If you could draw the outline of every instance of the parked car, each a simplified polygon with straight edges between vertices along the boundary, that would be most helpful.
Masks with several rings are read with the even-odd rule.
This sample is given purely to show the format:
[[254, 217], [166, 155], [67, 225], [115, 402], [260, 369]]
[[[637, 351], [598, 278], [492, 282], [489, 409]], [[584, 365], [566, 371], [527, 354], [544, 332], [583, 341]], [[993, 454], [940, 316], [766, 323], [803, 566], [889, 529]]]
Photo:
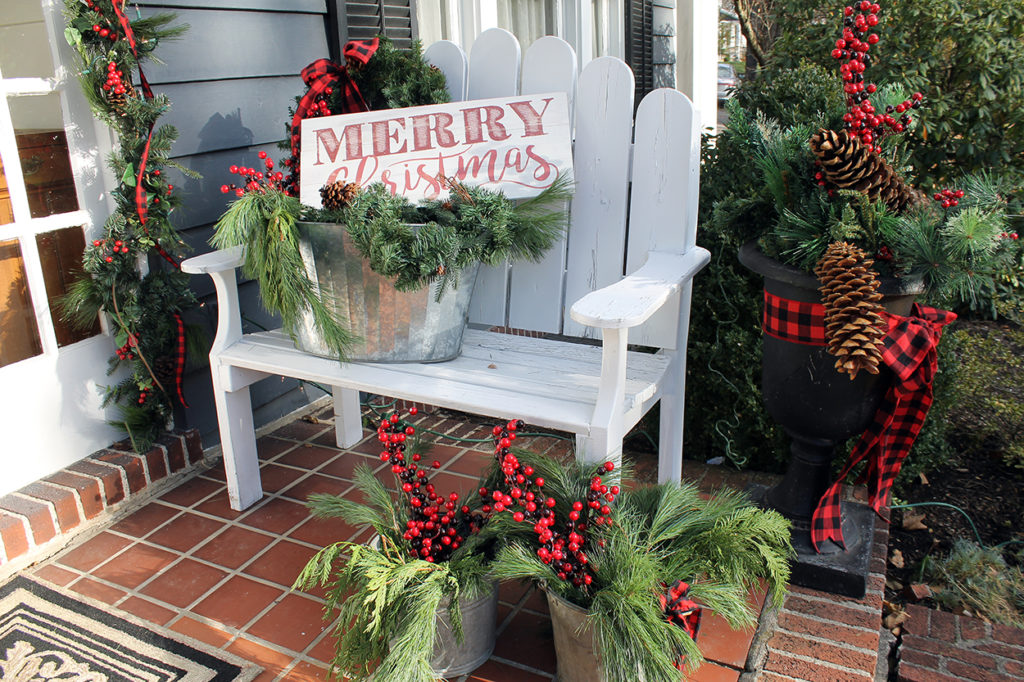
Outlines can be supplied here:
[[717, 96], [720, 103], [725, 101], [732, 97], [734, 89], [738, 84], [738, 80], [737, 75], [732, 65], [727, 63], [718, 63], [717, 91]]

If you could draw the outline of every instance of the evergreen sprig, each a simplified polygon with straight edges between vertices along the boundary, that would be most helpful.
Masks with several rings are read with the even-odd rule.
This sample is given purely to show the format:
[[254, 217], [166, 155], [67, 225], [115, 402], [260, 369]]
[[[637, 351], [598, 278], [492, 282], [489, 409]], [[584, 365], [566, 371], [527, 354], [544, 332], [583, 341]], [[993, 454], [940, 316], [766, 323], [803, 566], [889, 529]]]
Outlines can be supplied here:
[[432, 563], [410, 557], [409, 545], [402, 537], [408, 517], [407, 503], [398, 501], [364, 464], [355, 469], [354, 480], [367, 502], [362, 505], [333, 495], [311, 494], [308, 505], [316, 518], [340, 518], [350, 525], [372, 525], [379, 538], [371, 547], [351, 542], [338, 542], [323, 548], [309, 561], [295, 582], [295, 588], [327, 587], [324, 620], [335, 620], [334, 633], [336, 640], [332, 671], [357, 680], [372, 678], [381, 682], [433, 682], [436, 677], [430, 665], [437, 629], [437, 614], [444, 608], [458, 642], [463, 638], [459, 597], [472, 598], [488, 590], [488, 553], [479, 536], [471, 534], [446, 562]]
[[[667, 621], [658, 597], [677, 579], [690, 583], [689, 597], [725, 618], [734, 627], [750, 626], [756, 618], [746, 601], [749, 590], [761, 577], [767, 581], [774, 599], [780, 599], [789, 576], [788, 560], [791, 553], [788, 522], [776, 512], [755, 509], [740, 493], [721, 491], [705, 500], [694, 486], [665, 485], [624, 489], [612, 507], [611, 524], [588, 527], [586, 552], [595, 579], [588, 589], [559, 579], [554, 569], [538, 557], [533, 530], [494, 515], [482, 533], [503, 537], [503, 546], [492, 569], [496, 576], [507, 579], [531, 579], [550, 591], [588, 611], [585, 627], [592, 631], [605, 678], [611, 682], [642, 680], [679, 680], [678, 665], [683, 658], [692, 669], [702, 661], [699, 646], [681, 628]], [[545, 478], [545, 494], [556, 500], [556, 518], [566, 518], [572, 501], [583, 498], [589, 488], [592, 466], [571, 462], [563, 463], [526, 451], [516, 451], [517, 457]], [[484, 485], [498, 481], [499, 472], [491, 472]]]
[[[154, 60], [161, 41], [177, 38], [189, 28], [184, 25], [172, 25], [174, 14], [162, 13], [129, 21], [136, 45], [132, 50], [111, 3], [65, 0], [65, 37], [76, 53], [79, 62], [78, 79], [95, 116], [114, 130], [118, 142], [106, 161], [119, 184], [110, 192], [117, 210], [104, 222], [103, 236], [88, 245], [83, 256], [84, 277], [72, 284], [60, 307], [68, 323], [89, 327], [101, 312], [108, 315], [119, 351], [110, 360], [108, 373], [125, 377], [105, 390], [104, 404], [117, 404], [121, 418], [113, 423], [125, 430], [137, 451], [146, 451], [167, 426], [178, 398], [174, 374], [177, 357], [177, 317], [195, 303], [186, 275], [178, 270], [177, 260], [186, 248], [168, 218], [181, 201], [162, 170], [169, 166], [179, 167], [168, 159], [178, 132], [171, 126], [157, 126], [158, 118], [171, 107], [166, 95], [147, 96], [133, 85], [142, 61]], [[136, 201], [139, 168], [148, 143], [149, 149], [142, 181], [148, 214], [145, 226], [140, 222]], [[192, 325], [186, 326], [187, 346], [196, 353], [199, 332]], [[156, 253], [161, 257], [151, 260], [148, 274], [141, 275], [137, 262]], [[113, 72], [123, 92], [111, 85]]]

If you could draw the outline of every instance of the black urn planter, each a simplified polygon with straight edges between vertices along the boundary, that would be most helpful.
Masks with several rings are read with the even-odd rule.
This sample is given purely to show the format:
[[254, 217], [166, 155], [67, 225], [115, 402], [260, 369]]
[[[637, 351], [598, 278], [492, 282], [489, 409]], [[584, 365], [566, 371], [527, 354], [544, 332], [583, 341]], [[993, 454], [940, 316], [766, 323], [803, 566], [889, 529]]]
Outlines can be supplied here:
[[[798, 555], [791, 580], [796, 584], [857, 597], [864, 595], [875, 516], [868, 506], [843, 502], [842, 525], [845, 548], [826, 540], [816, 551], [810, 540], [811, 518], [819, 500], [830, 484], [836, 446], [868, 428], [891, 382], [893, 374], [885, 367], [875, 376], [861, 371], [854, 380], [834, 369], [835, 359], [824, 346], [798, 343], [763, 334], [762, 391], [765, 408], [792, 438], [790, 463], [782, 480], [772, 488], [753, 491], [763, 505], [778, 511], [791, 520], [793, 545]], [[765, 256], [753, 241], [739, 249], [739, 262], [765, 278], [765, 292], [792, 301], [820, 303], [818, 278]], [[917, 295], [924, 289], [919, 281], [883, 278], [879, 291], [884, 295], [882, 304], [891, 314], [908, 315]]]

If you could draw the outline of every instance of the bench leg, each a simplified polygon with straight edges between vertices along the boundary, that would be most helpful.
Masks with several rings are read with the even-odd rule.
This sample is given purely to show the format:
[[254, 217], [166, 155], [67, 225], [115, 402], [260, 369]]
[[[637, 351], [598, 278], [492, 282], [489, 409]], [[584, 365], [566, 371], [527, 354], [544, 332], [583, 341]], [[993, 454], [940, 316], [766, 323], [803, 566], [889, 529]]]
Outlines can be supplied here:
[[249, 387], [245, 387], [232, 392], [222, 390], [218, 380], [214, 378], [214, 392], [230, 506], [234, 511], [242, 511], [260, 500], [263, 494], [261, 484]]
[[663, 394], [660, 403], [658, 483], [677, 483], [681, 480], [683, 465], [682, 457], [683, 441], [683, 422], [682, 418], [683, 408], [681, 393]]
[[353, 446], [361, 440], [363, 435], [359, 397], [359, 391], [336, 386], [332, 386], [334, 405], [336, 445], [340, 448], [347, 448]]
[[599, 464], [611, 460], [617, 467], [621, 464], [622, 452], [622, 442], [620, 438], [617, 442], [611, 442], [608, 436], [608, 432], [604, 430], [592, 429], [590, 437], [580, 434], [576, 434], [576, 457], [577, 461]]

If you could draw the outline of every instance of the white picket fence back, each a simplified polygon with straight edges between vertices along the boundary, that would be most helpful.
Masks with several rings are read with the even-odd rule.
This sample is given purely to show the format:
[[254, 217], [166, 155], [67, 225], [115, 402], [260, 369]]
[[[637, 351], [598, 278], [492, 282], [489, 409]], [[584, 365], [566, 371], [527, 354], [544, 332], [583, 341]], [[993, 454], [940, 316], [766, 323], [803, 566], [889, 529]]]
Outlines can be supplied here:
[[[678, 91], [659, 88], [646, 96], [634, 114], [634, 77], [629, 67], [618, 58], [604, 57], [590, 61], [579, 75], [573, 47], [553, 35], [538, 39], [522, 54], [517, 38], [501, 28], [483, 31], [467, 55], [456, 43], [441, 40], [425, 49], [425, 58], [445, 74], [453, 101], [563, 91], [568, 95], [574, 132], [575, 194], [570, 207], [570, 224], [566, 236], [538, 263], [524, 262], [481, 270], [470, 310], [470, 324], [523, 329], [597, 339], [599, 331], [571, 320], [568, 307], [587, 293], [616, 282], [645, 264], [649, 251], [684, 253], [695, 246], [699, 166], [680, 162], [680, 158], [699, 158], [699, 118], [688, 99]], [[642, 326], [630, 331], [629, 343], [665, 348], [675, 348], [679, 306], [676, 298]]]

